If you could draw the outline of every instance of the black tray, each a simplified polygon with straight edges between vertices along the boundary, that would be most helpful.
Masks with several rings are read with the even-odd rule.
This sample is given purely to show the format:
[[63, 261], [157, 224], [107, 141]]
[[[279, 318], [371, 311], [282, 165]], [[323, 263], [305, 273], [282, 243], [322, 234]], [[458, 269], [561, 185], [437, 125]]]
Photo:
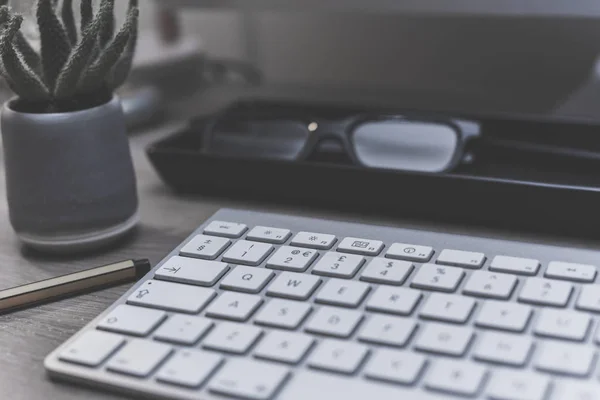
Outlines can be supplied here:
[[[281, 201], [288, 203], [362, 212], [423, 218], [428, 220], [480, 225], [522, 230], [574, 235], [580, 237], [600, 237], [599, 211], [600, 207], [600, 128], [595, 124], [556, 119], [530, 120], [523, 118], [475, 117], [482, 125], [482, 139], [470, 144], [468, 150], [474, 157], [473, 161], [448, 174], [425, 174], [361, 168], [350, 164], [342, 153], [324, 151], [306, 162], [295, 162], [217, 157], [204, 151], [204, 132], [211, 115], [193, 120], [188, 128], [148, 147], [147, 154], [163, 180], [178, 193], [219, 195], [256, 200]], [[286, 114], [299, 109], [326, 115], [330, 113], [352, 113], [360, 110], [319, 105], [273, 103], [247, 100], [233, 105], [225, 112], [238, 113], [260, 110]], [[386, 109], [381, 112], [399, 111]]]

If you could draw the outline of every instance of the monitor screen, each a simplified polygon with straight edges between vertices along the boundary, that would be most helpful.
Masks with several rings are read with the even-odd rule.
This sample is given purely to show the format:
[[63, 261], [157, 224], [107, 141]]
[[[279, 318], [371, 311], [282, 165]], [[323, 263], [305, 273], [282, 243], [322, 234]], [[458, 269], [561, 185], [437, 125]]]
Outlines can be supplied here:
[[211, 18], [204, 16], [201, 23], [195, 24], [191, 16], [185, 16], [190, 26], [199, 25], [198, 33], [213, 39], [207, 46], [218, 51], [235, 41], [225, 37], [237, 37], [244, 57], [248, 56], [264, 73], [268, 83], [311, 86], [330, 89], [329, 94], [339, 90], [343, 97], [360, 96], [401, 98], [401, 103], [419, 108], [446, 109], [465, 109], [484, 112], [563, 113], [575, 116], [596, 118], [596, 109], [600, 109], [600, 78], [596, 79], [595, 63], [600, 52], [600, 3], [596, 0], [565, 1], [561, 0], [427, 0], [161, 0], [161, 4], [198, 8], [198, 15], [233, 12], [232, 23], [211, 25]]

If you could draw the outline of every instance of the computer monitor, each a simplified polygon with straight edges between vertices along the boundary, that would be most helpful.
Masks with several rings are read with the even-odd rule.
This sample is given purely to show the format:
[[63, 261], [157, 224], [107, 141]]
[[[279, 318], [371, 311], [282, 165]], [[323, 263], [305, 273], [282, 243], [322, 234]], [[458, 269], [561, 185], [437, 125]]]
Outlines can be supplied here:
[[255, 60], [269, 81], [350, 88], [385, 93], [394, 91], [411, 98], [416, 107], [480, 109], [486, 111], [545, 113], [559, 109], [573, 93], [593, 80], [595, 62], [600, 51], [600, 3], [596, 0], [453, 0], [157, 0], [161, 4], [188, 7], [256, 12], [252, 32], [258, 55]]

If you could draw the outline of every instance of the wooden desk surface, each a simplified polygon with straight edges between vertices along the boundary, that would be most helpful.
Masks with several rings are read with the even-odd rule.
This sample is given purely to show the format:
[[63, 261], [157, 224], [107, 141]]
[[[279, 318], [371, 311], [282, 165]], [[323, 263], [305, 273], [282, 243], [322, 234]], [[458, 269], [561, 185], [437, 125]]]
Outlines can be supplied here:
[[[215, 199], [176, 196], [162, 183], [145, 155], [145, 146], [179, 129], [182, 123], [168, 123], [152, 131], [131, 136], [131, 148], [137, 173], [140, 202], [141, 223], [135, 235], [123, 243], [108, 250], [90, 255], [71, 257], [60, 257], [36, 254], [23, 248], [16, 238], [9, 223], [5, 191], [3, 162], [0, 162], [0, 255], [0, 289], [7, 288], [117, 261], [134, 258], [149, 258], [154, 266], [159, 261], [206, 219], [222, 207], [231, 207], [286, 212], [284, 207], [271, 204], [261, 205], [227, 199]], [[6, 315], [0, 315], [0, 399], [23, 400], [41, 400], [54, 399], [69, 400], [85, 398], [89, 400], [123, 399], [127, 397], [51, 381], [47, 378], [43, 365], [44, 357], [125, 293], [129, 285], [117, 287], [48, 304]], [[296, 210], [296, 214], [312, 214], [309, 210]]]
[[[162, 183], [148, 161], [144, 151], [146, 145], [178, 129], [181, 124], [164, 124], [153, 131], [132, 136], [131, 145], [138, 178], [141, 220], [137, 234], [120, 245], [97, 254], [73, 257], [52, 257], [33, 253], [24, 249], [15, 237], [9, 223], [4, 188], [4, 172], [0, 166], [0, 282], [1, 289], [130, 258], [148, 257], [154, 264], [179, 243], [194, 229], [208, 217], [222, 207], [234, 207], [344, 219], [390, 225], [399, 225], [400, 221], [391, 221], [385, 218], [369, 219], [356, 215], [342, 215], [337, 213], [295, 208], [272, 204], [250, 204], [239, 200], [176, 196]], [[46, 376], [42, 362], [45, 356], [121, 296], [129, 286], [125, 285], [5, 315], [0, 315], [0, 398], [15, 400], [77, 399], [100, 400], [122, 399], [126, 397], [50, 381]], [[475, 231], [453, 226], [452, 231], [489, 236], [502, 236], [490, 231]], [[418, 227], [435, 230], [447, 230], [445, 226], [423, 224], [415, 225], [404, 221], [403, 225], [407, 227]], [[585, 243], [580, 242], [544, 240], [548, 242], [587, 247]], [[522, 235], [518, 239], [540, 241], [540, 236], [528, 238]]]

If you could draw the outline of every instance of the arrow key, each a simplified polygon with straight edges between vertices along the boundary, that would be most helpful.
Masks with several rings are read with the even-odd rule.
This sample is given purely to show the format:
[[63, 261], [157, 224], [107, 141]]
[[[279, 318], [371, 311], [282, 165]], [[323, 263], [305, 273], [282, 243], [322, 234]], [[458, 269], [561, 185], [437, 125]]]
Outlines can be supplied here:
[[[282, 386], [289, 376], [289, 372], [287, 368], [257, 361], [253, 361], [241, 359], [231, 359], [213, 378], [209, 384], [209, 390], [214, 393], [230, 396], [238, 397], [251, 400], [266, 400], [272, 398], [277, 391]], [[247, 372], [252, 370], [252, 374]]]

